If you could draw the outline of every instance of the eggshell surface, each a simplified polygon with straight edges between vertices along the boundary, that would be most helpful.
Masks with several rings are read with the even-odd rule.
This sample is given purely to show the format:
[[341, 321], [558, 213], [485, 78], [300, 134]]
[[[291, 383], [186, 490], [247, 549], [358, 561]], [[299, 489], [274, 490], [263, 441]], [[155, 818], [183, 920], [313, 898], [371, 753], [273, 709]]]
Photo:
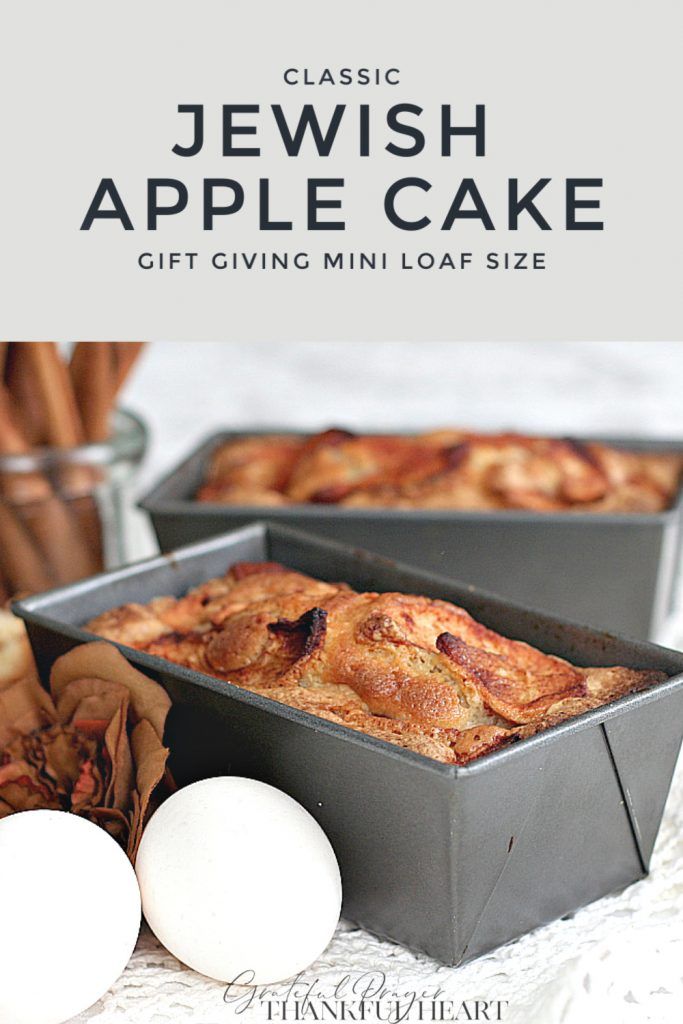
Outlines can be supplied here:
[[0, 878], [2, 882], [2, 904], [0, 924], [0, 1020], [5, 1024], [61, 1024], [98, 1001], [123, 972], [134, 948], [139, 931], [141, 915], [140, 896], [134, 870], [122, 849], [102, 828], [75, 814], [51, 810], [30, 810], [0, 819]]
[[257, 781], [238, 777], [219, 777], [196, 782], [175, 793], [154, 813], [143, 835], [136, 863], [144, 915], [160, 942], [181, 961], [202, 974], [224, 982], [263, 984], [283, 980], [301, 972], [323, 952], [335, 930], [341, 907], [341, 880], [335, 854], [321, 827], [303, 807], [278, 789]]

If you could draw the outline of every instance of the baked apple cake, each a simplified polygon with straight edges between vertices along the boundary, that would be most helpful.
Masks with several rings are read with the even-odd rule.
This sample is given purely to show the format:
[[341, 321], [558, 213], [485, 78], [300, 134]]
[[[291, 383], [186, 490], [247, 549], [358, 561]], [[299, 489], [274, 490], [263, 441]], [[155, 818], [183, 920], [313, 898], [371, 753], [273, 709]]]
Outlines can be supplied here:
[[442, 762], [460, 765], [582, 712], [663, 680], [664, 674], [619, 667], [583, 668], [493, 632], [453, 603], [400, 593], [358, 593], [343, 583], [326, 583], [274, 563], [236, 563], [225, 575], [202, 584], [181, 598], [158, 597], [146, 605], [130, 604], [111, 610], [90, 621], [85, 628], [103, 637], [185, 666]]
[[524, 436], [512, 433], [486, 434], [446, 429], [416, 436], [386, 435], [356, 435], [344, 430], [334, 429], [309, 437], [270, 434], [240, 438], [221, 444], [213, 454], [206, 479], [196, 495], [199, 501], [234, 505], [281, 506], [304, 503], [322, 503], [359, 507], [487, 510], [522, 509], [540, 512], [592, 512], [645, 513], [666, 510], [675, 498], [683, 465], [683, 457], [677, 454], [632, 452], [604, 444]]

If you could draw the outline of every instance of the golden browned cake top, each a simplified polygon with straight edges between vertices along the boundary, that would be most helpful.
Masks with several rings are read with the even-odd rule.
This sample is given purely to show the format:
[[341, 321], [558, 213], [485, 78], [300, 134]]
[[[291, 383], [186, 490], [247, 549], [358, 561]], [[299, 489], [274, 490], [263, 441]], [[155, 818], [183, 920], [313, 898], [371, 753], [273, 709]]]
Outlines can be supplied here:
[[523, 509], [541, 512], [658, 512], [670, 506], [676, 494], [683, 466], [683, 455], [633, 452], [598, 443], [531, 437], [510, 433], [484, 434], [455, 430], [442, 430], [416, 436], [356, 435], [335, 428], [313, 436], [265, 435], [240, 438], [222, 444], [213, 454], [205, 481], [197, 493], [198, 501], [236, 505], [281, 506], [303, 503], [324, 503], [355, 507], [378, 507], [482, 510]]
[[446, 763], [461, 764], [581, 712], [662, 680], [662, 673], [621, 668], [581, 668], [487, 629], [460, 607], [444, 601], [399, 593], [357, 593], [345, 584], [325, 583], [271, 562], [235, 564], [224, 576], [206, 582], [180, 598], [158, 597], [146, 605], [130, 604], [108, 611], [86, 625], [94, 633], [213, 676]]

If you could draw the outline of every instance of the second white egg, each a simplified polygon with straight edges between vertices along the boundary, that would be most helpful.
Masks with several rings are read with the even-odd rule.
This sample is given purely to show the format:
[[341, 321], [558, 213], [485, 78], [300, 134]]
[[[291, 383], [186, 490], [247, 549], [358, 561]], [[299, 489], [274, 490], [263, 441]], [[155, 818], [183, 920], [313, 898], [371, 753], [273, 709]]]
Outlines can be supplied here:
[[302, 971], [324, 951], [335, 930], [341, 907], [341, 883], [338, 865], [329, 841], [315, 819], [293, 799], [270, 785], [239, 777], [220, 777], [197, 782], [177, 792], [156, 811], [144, 832], [136, 863], [145, 918], [160, 941], [180, 960], [201, 973], [221, 981], [260, 984], [281, 981]]

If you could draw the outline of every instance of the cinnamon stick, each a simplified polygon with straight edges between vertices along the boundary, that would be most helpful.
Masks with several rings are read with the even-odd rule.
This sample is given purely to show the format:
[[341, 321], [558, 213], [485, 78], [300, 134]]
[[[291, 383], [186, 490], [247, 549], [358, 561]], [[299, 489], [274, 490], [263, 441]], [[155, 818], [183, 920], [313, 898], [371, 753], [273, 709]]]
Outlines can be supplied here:
[[[43, 501], [52, 494], [52, 489], [47, 479], [39, 473], [31, 472], [19, 474], [9, 473], [0, 474], [0, 491], [14, 503], [23, 503], [33, 501]], [[10, 397], [4, 386], [0, 385], [0, 452], [6, 455], [27, 455], [31, 450], [16, 421]]]
[[[68, 369], [61, 357], [55, 342], [26, 342], [27, 353], [26, 357], [34, 375], [37, 393], [45, 410], [48, 443], [58, 448], [73, 448], [85, 443], [85, 435]], [[84, 538], [82, 547], [83, 563], [88, 566], [83, 575], [91, 575], [102, 568], [102, 539], [100, 515], [92, 493], [98, 482], [99, 474], [94, 468], [75, 463], [61, 467], [59, 478], [60, 490], [77, 519]]]
[[0, 450], [5, 454], [24, 454], [29, 447], [16, 421], [10, 397], [4, 385], [0, 385]]
[[5, 381], [12, 403], [13, 415], [24, 436], [31, 446], [39, 446], [47, 444], [47, 433], [45, 412], [37, 392], [31, 368], [26, 359], [27, 348], [23, 343], [10, 342], [7, 350], [5, 368]]
[[128, 377], [135, 363], [139, 357], [145, 345], [145, 342], [116, 342], [112, 344], [114, 348], [115, 372], [115, 396], [120, 391]]
[[118, 369], [117, 358], [115, 352], [115, 343], [80, 342], [75, 345], [70, 362], [69, 371], [75, 398], [81, 418], [86, 440], [90, 442], [103, 442], [110, 436], [110, 415], [116, 392]]
[[[0, 472], [0, 493], [6, 499], [5, 514], [0, 523], [0, 549], [9, 549], [6, 555], [11, 561], [8, 578], [13, 583], [21, 576], [20, 567], [24, 564], [26, 580], [36, 580], [36, 557], [44, 564], [44, 576], [60, 583], [75, 580], [94, 571], [92, 560], [82, 541], [75, 522], [55, 493], [49, 480], [41, 472]], [[0, 385], [0, 450], [6, 455], [29, 455], [32, 449], [13, 420], [8, 393], [4, 387]], [[31, 550], [31, 536], [37, 541], [38, 550]], [[31, 589], [31, 582], [24, 582], [19, 589]]]
[[43, 557], [30, 535], [13, 510], [0, 500], [0, 569], [11, 593], [26, 591], [31, 592], [44, 590], [54, 585], [55, 579], [50, 573]]
[[144, 346], [144, 342], [80, 342], [74, 346], [69, 369], [75, 397], [84, 429], [86, 440], [93, 442], [104, 441], [109, 437], [111, 425], [110, 420], [117, 396]]
[[[34, 447], [46, 445], [71, 450], [85, 444], [106, 441], [110, 435], [110, 418], [119, 392], [143, 347], [143, 342], [76, 343], [68, 366], [55, 342], [0, 342], [0, 454], [29, 457]], [[101, 518], [95, 494], [105, 475], [99, 467], [86, 462], [58, 460], [56, 471], [49, 468], [25, 472], [0, 470], [0, 598], [5, 591], [42, 589], [56, 582], [66, 582], [93, 573], [103, 566], [103, 543]]]
[[34, 376], [37, 391], [46, 415], [47, 437], [48, 443], [58, 447], [76, 447], [84, 443], [85, 436], [68, 370], [60, 355], [56, 342], [24, 342], [27, 362]]
[[[8, 505], [0, 500], [0, 567], [4, 581], [3, 588], [10, 592], [22, 589], [43, 589], [52, 582], [43, 564], [43, 559], [31, 537]], [[0, 492], [12, 502], [16, 499], [41, 501], [51, 492], [48, 482], [36, 474], [26, 474], [21, 478], [13, 475], [0, 474]], [[3, 386], [0, 386], [0, 452], [13, 455], [22, 454], [28, 447], [12, 414], [10, 398]]]

